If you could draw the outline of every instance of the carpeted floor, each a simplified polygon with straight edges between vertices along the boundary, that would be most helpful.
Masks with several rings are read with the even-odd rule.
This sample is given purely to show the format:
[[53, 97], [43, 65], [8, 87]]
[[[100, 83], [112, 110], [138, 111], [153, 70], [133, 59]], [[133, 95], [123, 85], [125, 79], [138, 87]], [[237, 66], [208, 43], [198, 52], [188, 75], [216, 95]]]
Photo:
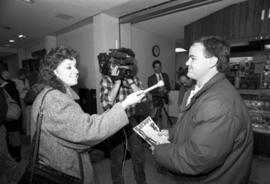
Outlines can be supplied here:
[[[253, 160], [252, 169], [250, 180], [249, 184], [270, 184], [270, 158], [259, 156], [254, 156]], [[149, 149], [145, 143], [145, 150], [146, 164], [145, 168], [147, 183], [150, 184], [177, 184], [173, 180], [171, 176], [167, 174], [157, 172], [153, 158]], [[95, 154], [99, 154], [104, 159], [99, 159], [99, 161], [93, 164], [96, 180], [96, 184], [112, 184], [110, 172], [110, 160], [107, 158], [105, 158], [103, 152], [96, 151]], [[24, 169], [27, 164], [29, 158], [30, 152], [30, 138], [23, 136], [22, 139], [23, 144], [22, 155], [23, 159], [20, 163], [21, 165], [21, 169]], [[124, 163], [124, 168], [123, 172], [126, 184], [136, 184], [134, 179], [131, 160], [127, 159]]]

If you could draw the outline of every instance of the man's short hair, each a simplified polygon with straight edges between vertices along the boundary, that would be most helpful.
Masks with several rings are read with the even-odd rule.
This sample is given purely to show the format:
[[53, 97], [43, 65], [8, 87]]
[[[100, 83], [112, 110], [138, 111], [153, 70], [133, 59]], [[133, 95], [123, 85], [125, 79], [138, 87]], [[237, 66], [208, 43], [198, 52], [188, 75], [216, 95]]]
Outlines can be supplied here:
[[160, 61], [158, 60], [154, 60], [152, 64], [153, 69], [157, 63], [158, 64], [161, 66], [162, 65]]
[[218, 61], [216, 66], [218, 71], [221, 72], [225, 72], [228, 68], [229, 65], [230, 49], [229, 45], [222, 39], [219, 37], [214, 36], [211, 36], [207, 37], [203, 37], [199, 40], [194, 42], [195, 43], [200, 43], [204, 46], [205, 50], [205, 57], [217, 57]]

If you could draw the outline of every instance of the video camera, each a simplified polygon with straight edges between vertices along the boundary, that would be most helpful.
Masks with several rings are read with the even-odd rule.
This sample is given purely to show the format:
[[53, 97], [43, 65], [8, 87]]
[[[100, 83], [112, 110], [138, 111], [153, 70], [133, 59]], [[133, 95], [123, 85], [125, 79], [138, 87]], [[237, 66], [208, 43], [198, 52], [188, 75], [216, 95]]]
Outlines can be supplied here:
[[114, 64], [118, 66], [119, 70], [119, 73], [118, 78], [122, 79], [127, 78], [132, 78], [135, 74], [135, 68], [134, 59], [135, 55], [132, 50], [125, 48], [122, 48], [118, 49], [109, 49], [109, 53], [101, 53], [96, 57], [98, 57], [99, 65], [100, 69], [102, 74], [111, 76], [110, 69], [110, 64]]

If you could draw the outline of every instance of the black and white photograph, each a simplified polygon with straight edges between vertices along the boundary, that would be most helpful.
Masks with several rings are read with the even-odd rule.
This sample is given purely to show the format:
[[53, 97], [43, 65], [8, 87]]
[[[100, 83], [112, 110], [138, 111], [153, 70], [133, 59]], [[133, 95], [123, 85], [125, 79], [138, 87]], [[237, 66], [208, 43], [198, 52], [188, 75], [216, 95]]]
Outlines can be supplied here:
[[270, 184], [270, 0], [65, 0], [0, 0], [0, 184], [205, 184]]

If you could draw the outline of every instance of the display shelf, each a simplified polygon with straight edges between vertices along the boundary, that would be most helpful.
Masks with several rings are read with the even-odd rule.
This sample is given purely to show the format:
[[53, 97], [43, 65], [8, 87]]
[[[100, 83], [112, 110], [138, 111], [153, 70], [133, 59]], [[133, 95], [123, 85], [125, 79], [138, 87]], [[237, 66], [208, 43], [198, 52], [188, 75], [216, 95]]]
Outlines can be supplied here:
[[260, 114], [265, 117], [270, 117], [270, 111], [262, 110], [251, 110], [249, 111], [250, 115], [254, 114], [252, 115], [256, 114]]
[[256, 124], [253, 123], [252, 125], [253, 131], [259, 133], [270, 134], [270, 127], [269, 126], [265, 126]]
[[240, 94], [249, 95], [270, 95], [270, 89], [238, 89], [238, 90]]
[[270, 134], [270, 100], [270, 89], [258, 89], [254, 90], [250, 89], [239, 89], [239, 91], [245, 102], [249, 110], [250, 118], [251, 116], [252, 127], [254, 132], [259, 133]]

